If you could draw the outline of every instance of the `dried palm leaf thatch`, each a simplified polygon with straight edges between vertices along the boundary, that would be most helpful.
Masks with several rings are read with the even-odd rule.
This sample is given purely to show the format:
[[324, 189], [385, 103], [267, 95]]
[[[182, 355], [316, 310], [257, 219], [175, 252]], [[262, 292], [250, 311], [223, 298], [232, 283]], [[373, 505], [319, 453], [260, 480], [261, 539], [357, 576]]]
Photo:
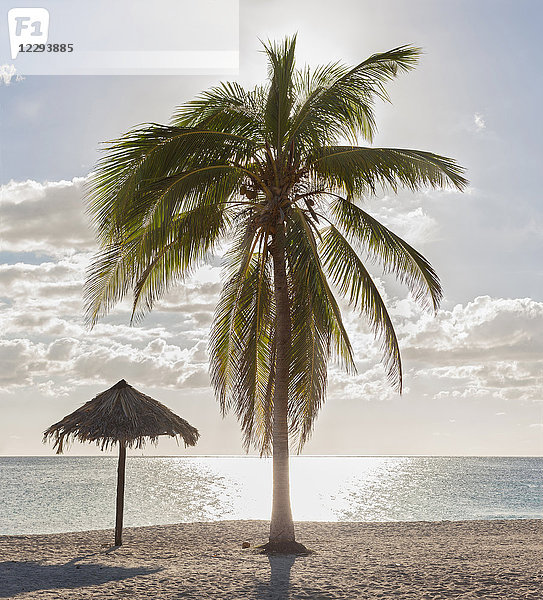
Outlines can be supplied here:
[[65, 445], [74, 440], [85, 442], [94, 442], [103, 450], [113, 446], [117, 443], [129, 448], [142, 448], [147, 441], [156, 444], [159, 436], [164, 435], [181, 438], [186, 446], [194, 446], [199, 438], [199, 431], [159, 402], [135, 389], [123, 379], [116, 384], [45, 430], [43, 441], [53, 440], [57, 454], [62, 453]]

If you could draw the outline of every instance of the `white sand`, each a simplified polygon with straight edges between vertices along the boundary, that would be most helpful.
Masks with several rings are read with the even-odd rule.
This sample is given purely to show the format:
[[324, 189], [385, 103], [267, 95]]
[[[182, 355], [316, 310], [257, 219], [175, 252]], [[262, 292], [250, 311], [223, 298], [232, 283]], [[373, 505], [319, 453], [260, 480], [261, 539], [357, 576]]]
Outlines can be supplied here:
[[253, 549], [241, 550], [241, 543], [246, 540], [254, 545], [266, 541], [267, 523], [259, 521], [239, 521], [185, 524], [125, 529], [123, 547], [112, 549], [112, 531], [100, 531], [47, 535], [0, 537], [0, 598], [81, 599], [101, 600], [111, 598], [142, 599], [219, 599], [223, 600], [248, 599], [412, 599], [468, 598], [497, 599], [543, 599], [543, 521], [516, 520], [512, 521], [474, 521], [431, 523], [297, 523], [297, 538], [316, 552], [306, 557], [269, 557], [256, 554]]

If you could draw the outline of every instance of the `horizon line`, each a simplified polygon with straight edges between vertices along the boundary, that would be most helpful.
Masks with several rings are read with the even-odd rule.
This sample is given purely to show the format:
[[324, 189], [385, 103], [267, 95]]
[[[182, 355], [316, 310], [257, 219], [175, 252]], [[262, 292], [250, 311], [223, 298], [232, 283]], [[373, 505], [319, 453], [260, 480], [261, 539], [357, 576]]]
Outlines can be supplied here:
[[[308, 454], [304, 455], [298, 454], [293, 454], [288, 458], [399, 458], [507, 458], [543, 458], [543, 454], [538, 455], [530, 454]], [[149, 454], [127, 454], [127, 458], [273, 458], [270, 456], [260, 456], [256, 454], [165, 454], [158, 455]], [[110, 453], [102, 453], [98, 454], [69, 454], [65, 453], [61, 454], [0, 454], [0, 458], [30, 458], [53, 457], [76, 457], [95, 458], [99, 457], [106, 458], [110, 457]], [[118, 456], [113, 452], [111, 452], [111, 457]]]

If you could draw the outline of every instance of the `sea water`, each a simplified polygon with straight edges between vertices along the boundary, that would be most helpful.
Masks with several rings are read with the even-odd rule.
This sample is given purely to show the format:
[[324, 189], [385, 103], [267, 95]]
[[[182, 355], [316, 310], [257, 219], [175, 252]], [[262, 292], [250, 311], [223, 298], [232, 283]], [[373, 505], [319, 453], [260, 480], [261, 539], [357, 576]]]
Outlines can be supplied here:
[[[308, 457], [291, 458], [291, 486], [294, 520], [339, 521], [439, 521], [446, 520], [543, 518], [543, 458], [515, 457]], [[186, 522], [240, 519], [269, 519], [271, 505], [271, 460], [254, 457], [128, 457], [126, 467], [125, 526], [139, 526]], [[115, 513], [116, 457], [0, 457], [0, 534], [11, 535], [113, 528]]]

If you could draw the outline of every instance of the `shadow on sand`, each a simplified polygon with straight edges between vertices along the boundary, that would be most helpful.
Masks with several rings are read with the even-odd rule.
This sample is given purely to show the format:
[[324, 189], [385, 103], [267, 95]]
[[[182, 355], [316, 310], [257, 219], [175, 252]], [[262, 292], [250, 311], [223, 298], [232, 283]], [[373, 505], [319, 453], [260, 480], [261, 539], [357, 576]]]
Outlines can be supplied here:
[[0, 562], [0, 598], [11, 598], [21, 593], [42, 590], [51, 590], [65, 588], [76, 588], [84, 586], [92, 586], [158, 572], [160, 569], [117, 567], [91, 563], [77, 564], [79, 560], [87, 557], [80, 557], [63, 564], [46, 564], [42, 561], [26, 561], [22, 562], [10, 561]]
[[270, 575], [269, 582], [261, 581], [257, 583], [251, 596], [252, 600], [295, 600], [303, 598], [310, 598], [313, 600], [334, 600], [338, 597], [340, 590], [332, 587], [326, 590], [319, 589], [311, 587], [311, 582], [306, 579], [303, 584], [298, 580], [296, 584], [292, 587], [291, 580], [291, 570], [296, 561], [303, 561], [308, 559], [304, 556], [296, 555], [267, 555], [270, 566]]
[[294, 555], [267, 555], [270, 565], [270, 578], [269, 583], [261, 582], [257, 584], [253, 598], [256, 600], [289, 600], [290, 596], [290, 572], [298, 556]]

